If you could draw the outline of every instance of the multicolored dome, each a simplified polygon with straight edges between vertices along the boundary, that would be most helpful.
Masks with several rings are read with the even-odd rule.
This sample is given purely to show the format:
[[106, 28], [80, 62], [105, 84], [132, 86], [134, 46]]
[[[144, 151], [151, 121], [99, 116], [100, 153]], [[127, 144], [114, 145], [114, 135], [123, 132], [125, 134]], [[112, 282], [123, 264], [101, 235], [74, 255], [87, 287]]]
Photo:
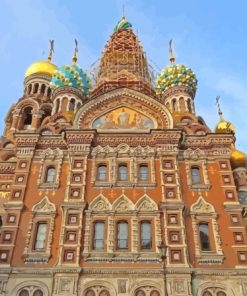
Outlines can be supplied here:
[[57, 66], [53, 64], [48, 60], [49, 61], [38, 61], [31, 64], [26, 71], [25, 76], [25, 77], [29, 77], [30, 75], [37, 74], [45, 74], [51, 76], [52, 76], [57, 69]]
[[132, 28], [132, 24], [129, 21], [128, 22], [124, 16], [122, 18], [117, 24], [114, 29], [114, 33], [115, 32], [119, 30], [126, 30]]
[[91, 85], [90, 86], [90, 81], [85, 72], [75, 63], [71, 65], [64, 65], [59, 68], [53, 75], [52, 79], [50, 83], [52, 89], [56, 89], [60, 87], [70, 86], [80, 90], [81, 91], [86, 95], [88, 91]]
[[247, 157], [245, 153], [241, 151], [236, 149], [234, 145], [233, 144], [231, 151], [232, 149], [231, 156], [231, 164], [234, 169], [240, 167], [246, 167], [247, 163]]
[[161, 93], [166, 90], [175, 86], [187, 86], [191, 88], [195, 91], [197, 86], [197, 81], [195, 73], [189, 68], [183, 65], [179, 65], [171, 64], [164, 69], [157, 78], [156, 83], [158, 88], [156, 92]]

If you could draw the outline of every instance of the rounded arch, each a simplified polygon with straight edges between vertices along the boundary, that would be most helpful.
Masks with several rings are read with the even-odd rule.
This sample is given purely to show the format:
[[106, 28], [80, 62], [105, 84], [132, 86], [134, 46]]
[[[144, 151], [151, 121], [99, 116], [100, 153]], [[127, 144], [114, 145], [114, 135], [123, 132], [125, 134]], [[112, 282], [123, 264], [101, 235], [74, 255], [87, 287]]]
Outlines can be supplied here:
[[[223, 292], [224, 293], [228, 296], [234, 296], [238, 295], [238, 293], [234, 293], [233, 289], [229, 287], [224, 284], [217, 282], [203, 282], [198, 288], [198, 290], [196, 296], [210, 296], [212, 295], [208, 294], [210, 295], [205, 294], [205, 295], [203, 294], [207, 292], [210, 293], [212, 293], [212, 290], [216, 292], [218, 292], [215, 294], [218, 296], [218, 294], [217, 293]], [[221, 295], [219, 293], [219, 296], [223, 296], [225, 294]]]
[[39, 109], [39, 103], [36, 101], [29, 98], [22, 100], [15, 106], [15, 109], [20, 109], [22, 112], [24, 108], [27, 107], [32, 107], [34, 109]]
[[[110, 296], [117, 296], [117, 292], [114, 286], [109, 282], [101, 280], [94, 280], [86, 283], [81, 286], [81, 290], [79, 294], [81, 296], [90, 296], [86, 294], [87, 291], [91, 289], [93, 292], [96, 287], [100, 287], [100, 289], [99, 293], [105, 290], [108, 291]], [[105, 295], [100, 295], [103, 296], [108, 296], [107, 294]], [[93, 294], [92, 296], [94, 296]]]
[[108, 111], [123, 107], [129, 108], [143, 114], [148, 118], [152, 119], [156, 124], [155, 128], [173, 128], [173, 119], [167, 107], [162, 104], [152, 97], [148, 96], [136, 91], [128, 89], [118, 89], [97, 97], [93, 100], [89, 101], [79, 109], [75, 117], [74, 122], [74, 127], [77, 128], [85, 127], [90, 128], [94, 120], [105, 114], [105, 110], [109, 110]]
[[[20, 283], [16, 286], [13, 289], [11, 295], [15, 296], [19, 296], [20, 292], [23, 290], [24, 290], [30, 291], [31, 287], [33, 292], [36, 292], [36, 290], [39, 290], [44, 294], [40, 296], [49, 296], [49, 290], [45, 283], [42, 283], [44, 282], [33, 280], [35, 281], [24, 281]], [[33, 295], [30, 293], [29, 293], [29, 296]], [[39, 296], [38, 294], [37, 296]]]
[[[159, 293], [158, 296], [164, 295], [163, 286], [163, 284], [161, 287], [160, 283], [155, 282], [151, 280], [145, 280], [147, 281], [142, 281], [136, 284], [133, 288], [131, 293], [129, 294], [132, 296], [136, 296], [136, 292], [140, 291], [138, 290], [143, 290], [145, 292], [147, 288], [148, 293], [151, 292], [155, 291]], [[149, 294], [146, 295], [149, 296]]]

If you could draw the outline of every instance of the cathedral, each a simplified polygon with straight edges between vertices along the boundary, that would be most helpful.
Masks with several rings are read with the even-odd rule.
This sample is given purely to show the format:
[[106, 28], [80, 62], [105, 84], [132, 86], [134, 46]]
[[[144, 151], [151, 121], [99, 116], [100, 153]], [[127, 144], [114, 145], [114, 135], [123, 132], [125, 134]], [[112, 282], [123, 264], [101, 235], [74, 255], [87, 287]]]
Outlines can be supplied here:
[[214, 130], [209, 129], [203, 118], [196, 113], [194, 102], [197, 88], [196, 74], [188, 67], [177, 63], [171, 41], [168, 65], [155, 77], [144, 50], [129, 21], [123, 16], [114, 29], [105, 46], [98, 63], [91, 72], [85, 71], [79, 66], [77, 40], [71, 64], [58, 66], [53, 63], [53, 40], [47, 60], [34, 62], [26, 70], [22, 96], [10, 108], [6, 116], [0, 147], [0, 296], [224, 296], [245, 296], [247, 292], [247, 155], [236, 148], [235, 126], [224, 118], [217, 98], [219, 121]]

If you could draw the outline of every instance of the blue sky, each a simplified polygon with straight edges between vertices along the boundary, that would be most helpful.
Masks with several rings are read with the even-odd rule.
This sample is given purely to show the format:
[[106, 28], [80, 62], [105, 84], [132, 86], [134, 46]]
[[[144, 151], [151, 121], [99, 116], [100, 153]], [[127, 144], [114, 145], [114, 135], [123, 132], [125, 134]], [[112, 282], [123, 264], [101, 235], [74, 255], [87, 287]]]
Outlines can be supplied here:
[[0, 63], [2, 72], [0, 82], [0, 109], [1, 115], [0, 128], [1, 134], [4, 126], [4, 118], [10, 106], [22, 96], [24, 75], [26, 69], [33, 61], [45, 59], [47, 55], [49, 39], [55, 39], [55, 48], [54, 63], [60, 65], [71, 61], [75, 37], [79, 42], [79, 63], [85, 70], [99, 58], [104, 46], [116, 23], [121, 17], [123, 4], [124, 4], [126, 17], [132, 24], [139, 37], [148, 57], [160, 70], [168, 64], [168, 40], [173, 38], [177, 61], [192, 68], [196, 74], [199, 82], [197, 94], [195, 99], [197, 114], [203, 116], [210, 128], [214, 128], [218, 120], [215, 99], [217, 95], [221, 95], [221, 104], [225, 119], [229, 120], [234, 123], [237, 128], [237, 148], [247, 151], [246, 117], [247, 113], [247, 40], [246, 36], [247, 28], [246, 14], [247, 4], [245, 0], [234, 1], [228, 0], [210, 0], [206, 1], [184, 0], [169, 1], [165, 0], [93, 0], [89, 1], [79, 0], [24, 0], [20, 1], [12, 0], [1, 0], [0, 17]]

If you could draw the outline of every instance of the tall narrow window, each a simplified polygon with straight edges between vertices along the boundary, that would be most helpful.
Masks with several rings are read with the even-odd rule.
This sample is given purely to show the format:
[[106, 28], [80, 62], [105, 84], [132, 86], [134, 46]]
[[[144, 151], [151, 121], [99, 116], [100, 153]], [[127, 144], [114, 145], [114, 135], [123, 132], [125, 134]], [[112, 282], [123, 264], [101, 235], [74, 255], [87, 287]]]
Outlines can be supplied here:
[[141, 249], [151, 249], [152, 245], [151, 232], [151, 223], [147, 221], [143, 221], [142, 223], [141, 221]]
[[45, 248], [45, 244], [46, 240], [48, 227], [47, 223], [39, 223], [37, 224], [36, 237], [34, 247], [35, 250], [43, 250]]
[[75, 108], [75, 99], [71, 99], [69, 103], [69, 111], [73, 111]]
[[143, 164], [144, 165], [140, 165], [139, 170], [139, 178], [141, 181], [145, 181], [148, 180], [148, 166]]
[[199, 230], [201, 246], [201, 250], [204, 251], [209, 251], [211, 250], [210, 243], [209, 231], [209, 227], [207, 223], [203, 223], [199, 224]]
[[24, 126], [31, 125], [32, 123], [32, 107], [27, 107], [26, 109], [25, 107], [23, 114], [24, 112], [24, 123], [23, 121]]
[[100, 250], [104, 249], [104, 238], [105, 226], [104, 222], [96, 222], [94, 225], [94, 235], [93, 248], [96, 250]]
[[106, 178], [107, 174], [107, 166], [105, 165], [100, 165], [98, 166], [97, 175], [97, 179], [100, 181], [104, 181], [108, 178]]
[[128, 179], [128, 174], [127, 165], [120, 165], [118, 171], [118, 176], [120, 181], [127, 181]]
[[200, 173], [200, 171], [198, 167], [192, 167], [191, 170], [192, 184], [197, 184], [201, 182]]
[[45, 182], [49, 183], [53, 183], [55, 180], [55, 175], [56, 171], [54, 167], [48, 167], [47, 172], [46, 170], [46, 175]]
[[119, 222], [117, 225], [117, 248], [120, 249], [127, 249], [128, 247], [128, 223], [126, 222]]

